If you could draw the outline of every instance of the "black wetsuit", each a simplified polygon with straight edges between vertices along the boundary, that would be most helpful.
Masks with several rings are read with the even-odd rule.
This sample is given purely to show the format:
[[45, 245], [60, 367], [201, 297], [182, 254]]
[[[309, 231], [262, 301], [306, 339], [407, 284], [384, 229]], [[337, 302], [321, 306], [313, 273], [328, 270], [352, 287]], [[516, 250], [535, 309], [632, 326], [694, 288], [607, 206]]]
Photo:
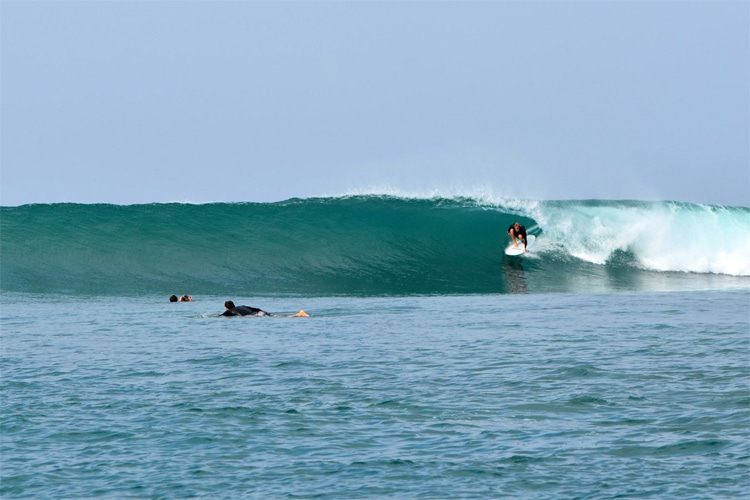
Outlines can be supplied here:
[[221, 314], [221, 316], [273, 316], [273, 314], [268, 313], [260, 309], [242, 305], [244, 306], [237, 306], [226, 311]]
[[[520, 224], [519, 230], [515, 232], [515, 236], [521, 239], [525, 247], [526, 245], [527, 247], [527, 237], [526, 230], [525, 226], [521, 225]], [[513, 223], [508, 229], [508, 234], [510, 234], [511, 230], [515, 230], [515, 226]]]

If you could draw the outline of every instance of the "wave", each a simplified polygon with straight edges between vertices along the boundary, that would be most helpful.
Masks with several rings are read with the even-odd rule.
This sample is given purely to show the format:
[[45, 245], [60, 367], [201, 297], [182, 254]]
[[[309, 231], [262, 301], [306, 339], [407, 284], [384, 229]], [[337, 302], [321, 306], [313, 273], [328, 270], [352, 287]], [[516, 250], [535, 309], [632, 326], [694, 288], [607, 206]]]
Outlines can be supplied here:
[[[365, 295], [491, 293], [664, 289], [711, 286], [748, 286], [750, 271], [750, 209], [671, 202], [490, 200], [482, 197], [407, 197], [384, 195], [352, 195], [339, 197], [298, 199], [272, 203], [153, 204], [124, 206], [101, 204], [39, 204], [0, 208], [0, 289], [16, 292], [116, 294], [171, 293], [251, 295], [266, 294], [294, 294]], [[507, 258], [501, 250], [508, 244], [507, 227], [517, 220], [538, 237], [534, 252], [522, 258]]]

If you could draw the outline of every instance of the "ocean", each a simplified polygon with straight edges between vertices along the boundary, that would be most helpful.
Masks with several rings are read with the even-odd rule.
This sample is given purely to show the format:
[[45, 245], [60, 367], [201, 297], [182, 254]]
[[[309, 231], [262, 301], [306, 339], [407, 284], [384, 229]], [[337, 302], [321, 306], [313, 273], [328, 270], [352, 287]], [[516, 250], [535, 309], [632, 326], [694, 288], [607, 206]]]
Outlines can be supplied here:
[[[531, 201], [362, 195], [255, 203], [115, 205], [43, 204], [0, 208], [0, 498], [331, 498], [740, 499], [750, 493], [750, 209], [671, 202], [609, 201]], [[517, 220], [538, 238], [530, 254], [520, 258], [504, 256], [508, 226]], [[219, 317], [225, 300], [262, 308], [276, 317]], [[194, 302], [169, 303], [171, 294], [192, 294]], [[309, 318], [285, 317], [304, 308]]]

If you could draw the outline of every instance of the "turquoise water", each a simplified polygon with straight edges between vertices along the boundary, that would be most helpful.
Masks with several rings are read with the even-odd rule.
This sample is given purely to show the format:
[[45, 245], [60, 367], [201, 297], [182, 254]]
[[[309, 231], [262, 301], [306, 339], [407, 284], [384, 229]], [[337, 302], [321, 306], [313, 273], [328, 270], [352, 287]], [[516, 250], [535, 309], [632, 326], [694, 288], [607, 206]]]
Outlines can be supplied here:
[[311, 318], [216, 318], [226, 297], [197, 297], [194, 303], [168, 303], [164, 296], [94, 298], [6, 293], [2, 294], [2, 480], [0, 491], [2, 498], [285, 498], [745, 498], [750, 486], [749, 293], [748, 288], [684, 292], [381, 297], [231, 297], [276, 313], [311, 312]]
[[[0, 208], [0, 498], [536, 498], [740, 499], [750, 491], [750, 209], [662, 202], [496, 202], [472, 199], [411, 199], [358, 195], [263, 204], [35, 205]], [[505, 229], [518, 219], [538, 238], [533, 252], [522, 258], [504, 257]], [[280, 315], [260, 318], [218, 317], [228, 299]], [[172, 294], [193, 294], [194, 303], [168, 303]], [[302, 308], [310, 318], [287, 318]]]
[[[222, 203], [203, 205], [163, 204], [125, 206], [58, 204], [0, 208], [0, 281], [4, 290], [17, 292], [110, 295], [171, 294], [180, 292], [205, 295], [261, 295], [292, 294], [365, 296], [434, 294], [582, 292], [624, 290], [677, 290], [741, 284], [750, 276], [750, 209], [662, 202], [580, 201], [556, 202], [496, 202], [464, 198], [408, 199], [378, 196], [294, 200], [276, 203]], [[538, 237], [533, 254], [521, 260], [504, 258], [503, 249], [508, 244], [507, 227], [517, 220]]]

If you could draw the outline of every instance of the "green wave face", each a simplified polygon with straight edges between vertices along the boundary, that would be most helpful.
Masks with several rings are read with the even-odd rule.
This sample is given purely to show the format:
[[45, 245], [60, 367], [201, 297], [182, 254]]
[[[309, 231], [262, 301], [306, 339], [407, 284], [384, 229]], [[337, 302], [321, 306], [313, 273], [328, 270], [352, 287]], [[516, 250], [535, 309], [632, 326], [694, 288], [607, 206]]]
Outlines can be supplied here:
[[[744, 208], [708, 207], [689, 204], [599, 201], [571, 202], [486, 203], [468, 198], [411, 199], [371, 195], [335, 198], [296, 199], [275, 203], [160, 204], [127, 206], [60, 204], [0, 208], [0, 288], [15, 292], [131, 295], [135, 294], [324, 295], [378, 295], [570, 292], [696, 286], [747, 286], [750, 263], [750, 210]], [[502, 249], [508, 244], [507, 227], [517, 220], [538, 237], [533, 253], [518, 259], [505, 256]], [[702, 247], [704, 225], [719, 220], [721, 228], [732, 228], [722, 236], [729, 252], [721, 261]], [[696, 270], [663, 264], [687, 252], [686, 261], [696, 261], [695, 250], [706, 260]], [[660, 252], [653, 246], [655, 234], [683, 240]], [[663, 225], [655, 230], [637, 221], [655, 222]]]

